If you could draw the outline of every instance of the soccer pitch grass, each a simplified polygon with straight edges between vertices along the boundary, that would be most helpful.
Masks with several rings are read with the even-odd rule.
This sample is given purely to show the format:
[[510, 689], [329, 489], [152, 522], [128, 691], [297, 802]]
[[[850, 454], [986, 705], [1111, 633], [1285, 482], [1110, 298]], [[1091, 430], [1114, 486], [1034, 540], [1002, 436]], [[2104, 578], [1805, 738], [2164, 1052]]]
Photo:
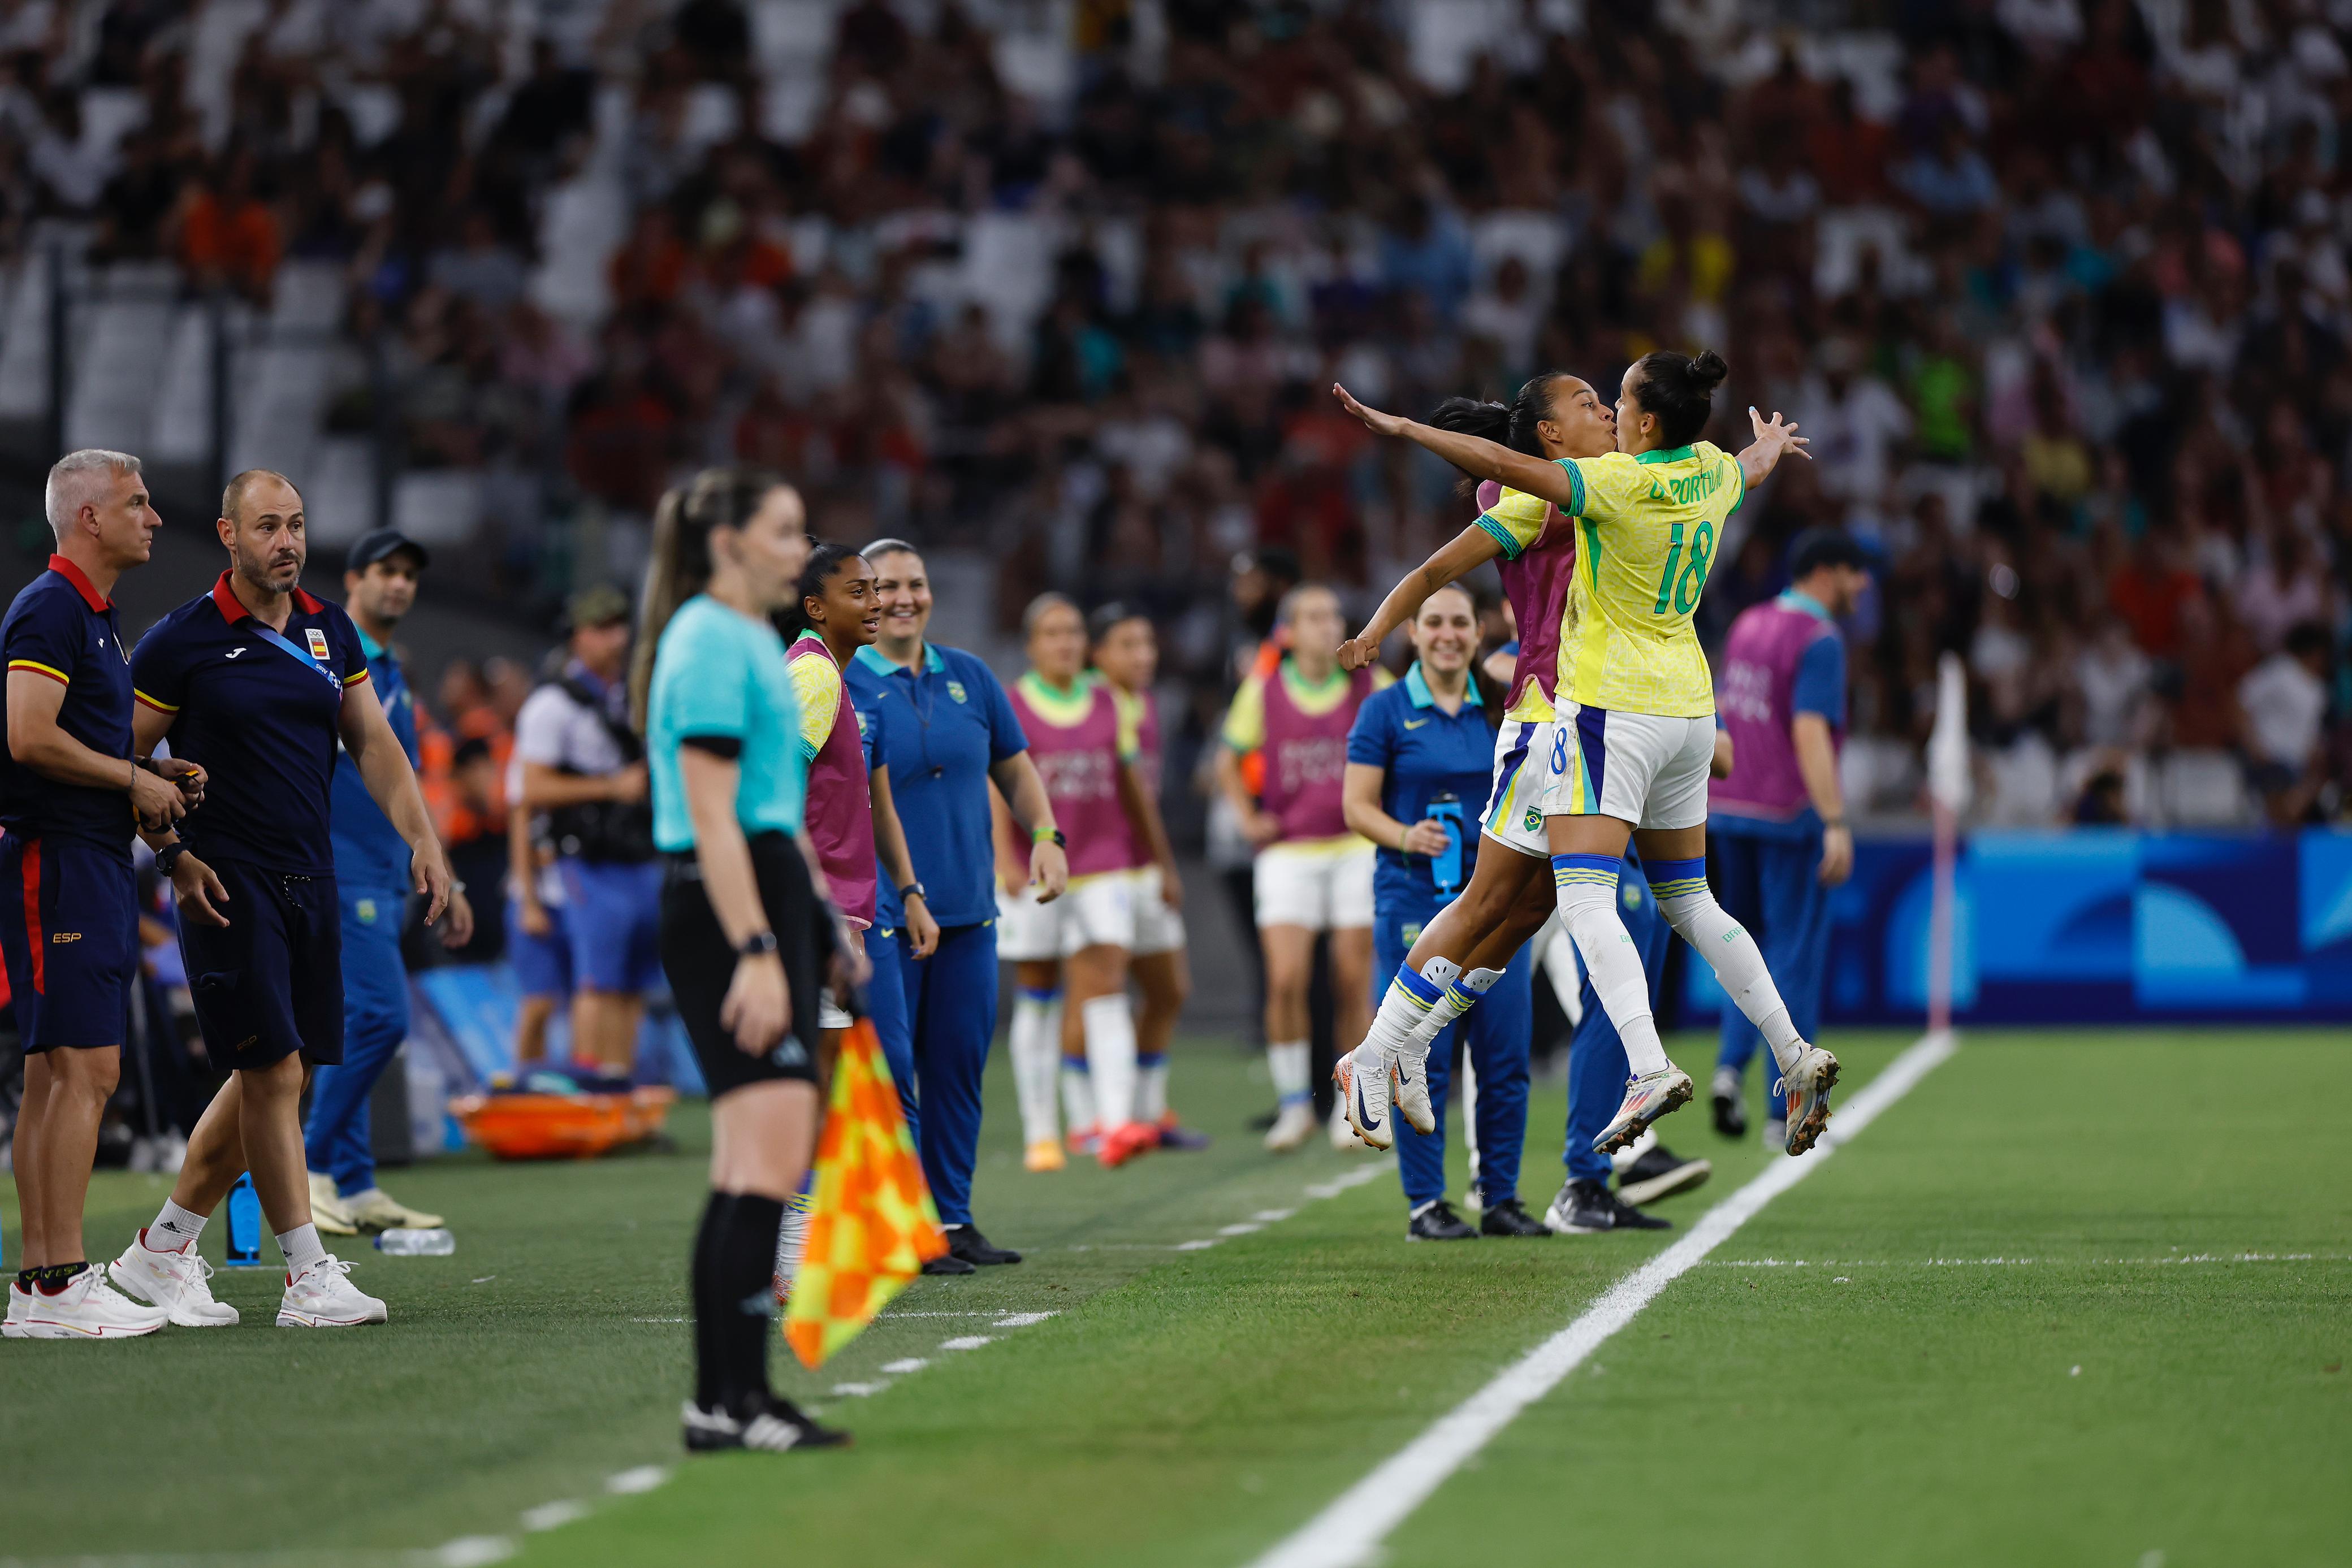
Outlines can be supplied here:
[[[1663, 1205], [1673, 1232], [1408, 1247], [1391, 1162], [1364, 1153], [1267, 1156], [1241, 1124], [1267, 1099], [1262, 1074], [1222, 1045], [1196, 1040], [1176, 1061], [1179, 1103], [1219, 1140], [1209, 1152], [1034, 1177], [1021, 1171], [1008, 1082], [994, 1072], [975, 1208], [992, 1239], [1028, 1252], [1023, 1265], [914, 1284], [870, 1332], [816, 1375], [776, 1350], [778, 1383], [856, 1433], [852, 1451], [681, 1460], [676, 1411], [688, 1381], [684, 1263], [700, 1183], [701, 1118], [680, 1115], [681, 1155], [498, 1169], [468, 1157], [395, 1174], [403, 1198], [451, 1215], [459, 1251], [448, 1259], [362, 1259], [358, 1282], [391, 1303], [387, 1328], [333, 1334], [275, 1331], [276, 1270], [222, 1271], [214, 1283], [245, 1323], [107, 1346], [11, 1341], [0, 1348], [0, 1561], [14, 1563], [620, 1563], [1119, 1564], [1244, 1568], [1768, 1165], [1761, 1150], [1717, 1140], [1697, 1106], [1662, 1124], [1675, 1146], [1717, 1162], [1711, 1185]], [[2340, 1564], [2351, 1539], [2352, 1042], [2339, 1031], [2034, 1032], [1980, 1031], [1810, 1177], [1767, 1206], [1435, 1491], [1386, 1544], [1393, 1566], [1552, 1563], [1584, 1554], [1703, 1564]], [[93, 1185], [90, 1242], [110, 1256], [162, 1200], [163, 1179], [107, 1173]], [[1557, 1185], [1562, 1092], [1538, 1087], [1521, 1192], [1538, 1209]], [[1909, 1043], [1907, 1036], [1837, 1035], [1850, 1094]], [[1686, 1068], [1711, 1061], [1710, 1039], [1671, 1041]]]

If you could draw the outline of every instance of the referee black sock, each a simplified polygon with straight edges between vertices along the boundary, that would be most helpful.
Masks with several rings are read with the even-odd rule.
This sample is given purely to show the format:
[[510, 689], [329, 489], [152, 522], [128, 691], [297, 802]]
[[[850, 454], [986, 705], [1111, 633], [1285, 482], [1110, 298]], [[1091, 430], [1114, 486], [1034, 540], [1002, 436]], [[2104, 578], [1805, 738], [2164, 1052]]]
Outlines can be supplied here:
[[720, 1276], [725, 1302], [719, 1319], [725, 1364], [724, 1377], [731, 1409], [740, 1413], [768, 1397], [767, 1356], [777, 1310], [772, 1289], [777, 1242], [784, 1205], [775, 1198], [738, 1193], [726, 1215], [720, 1247]]
[[727, 1313], [719, 1265], [727, 1215], [735, 1201], [734, 1194], [710, 1193], [698, 1232], [690, 1264], [690, 1290], [693, 1302], [697, 1359], [697, 1404], [706, 1410], [717, 1407], [722, 1400], [727, 1352], [721, 1331]]

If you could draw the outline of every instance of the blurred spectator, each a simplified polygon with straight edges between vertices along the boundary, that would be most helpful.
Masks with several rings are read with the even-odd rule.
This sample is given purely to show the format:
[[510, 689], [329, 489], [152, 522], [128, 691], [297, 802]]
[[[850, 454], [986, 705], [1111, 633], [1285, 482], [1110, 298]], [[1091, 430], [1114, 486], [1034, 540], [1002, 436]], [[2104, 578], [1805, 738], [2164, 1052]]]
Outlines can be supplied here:
[[2301, 821], [2316, 796], [2322, 722], [2329, 703], [2326, 678], [2331, 642], [2324, 627], [2308, 621], [2292, 628], [2282, 648], [2242, 679], [2236, 693], [2244, 721], [2244, 745], [2251, 783], [2263, 798], [2270, 820], [2283, 827]]

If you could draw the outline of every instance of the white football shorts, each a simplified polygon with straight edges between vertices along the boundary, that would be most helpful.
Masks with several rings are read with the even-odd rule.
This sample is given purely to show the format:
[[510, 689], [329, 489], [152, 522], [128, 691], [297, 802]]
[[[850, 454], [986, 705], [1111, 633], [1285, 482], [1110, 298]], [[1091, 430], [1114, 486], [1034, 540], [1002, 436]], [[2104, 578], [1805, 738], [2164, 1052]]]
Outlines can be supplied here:
[[1672, 717], [1607, 710], [1560, 701], [1543, 758], [1545, 768], [1541, 809], [1544, 815], [1606, 815], [1644, 829], [1678, 829], [1702, 825], [1706, 821], [1709, 772], [1717, 735], [1714, 716]]
[[1314, 932], [1369, 928], [1374, 924], [1373, 884], [1377, 852], [1369, 840], [1351, 834], [1329, 840], [1274, 844], [1259, 852], [1254, 862], [1255, 914], [1257, 926], [1297, 925]]
[[1129, 872], [1112, 872], [1073, 878], [1060, 899], [1040, 904], [1034, 887], [1024, 887], [1017, 897], [997, 887], [999, 956], [1014, 961], [1060, 960], [1094, 946], [1126, 946], [1134, 938], [1133, 881]]
[[1187, 943], [1181, 913], [1169, 906], [1162, 896], [1163, 871], [1157, 865], [1136, 869], [1131, 874], [1134, 934], [1128, 951], [1139, 957], [1182, 950]]
[[1514, 851], [1538, 859], [1549, 859], [1550, 852], [1541, 803], [1551, 745], [1552, 720], [1505, 719], [1498, 733], [1494, 754], [1493, 786], [1481, 821], [1485, 834]]

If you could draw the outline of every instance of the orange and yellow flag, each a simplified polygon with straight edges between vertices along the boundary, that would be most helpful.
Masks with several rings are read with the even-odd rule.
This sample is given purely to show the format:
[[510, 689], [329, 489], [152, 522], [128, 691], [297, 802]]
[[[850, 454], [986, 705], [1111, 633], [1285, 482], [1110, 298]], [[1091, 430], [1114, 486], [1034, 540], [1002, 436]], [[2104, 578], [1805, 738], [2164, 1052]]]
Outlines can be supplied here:
[[856, 1335], [930, 1259], [946, 1251], [946, 1240], [899, 1104], [898, 1093], [870, 1021], [861, 1019], [843, 1035], [834, 1073], [828, 1113], [818, 1145], [811, 1208], [803, 1251], [784, 1317], [783, 1334], [803, 1364], [814, 1369]]

